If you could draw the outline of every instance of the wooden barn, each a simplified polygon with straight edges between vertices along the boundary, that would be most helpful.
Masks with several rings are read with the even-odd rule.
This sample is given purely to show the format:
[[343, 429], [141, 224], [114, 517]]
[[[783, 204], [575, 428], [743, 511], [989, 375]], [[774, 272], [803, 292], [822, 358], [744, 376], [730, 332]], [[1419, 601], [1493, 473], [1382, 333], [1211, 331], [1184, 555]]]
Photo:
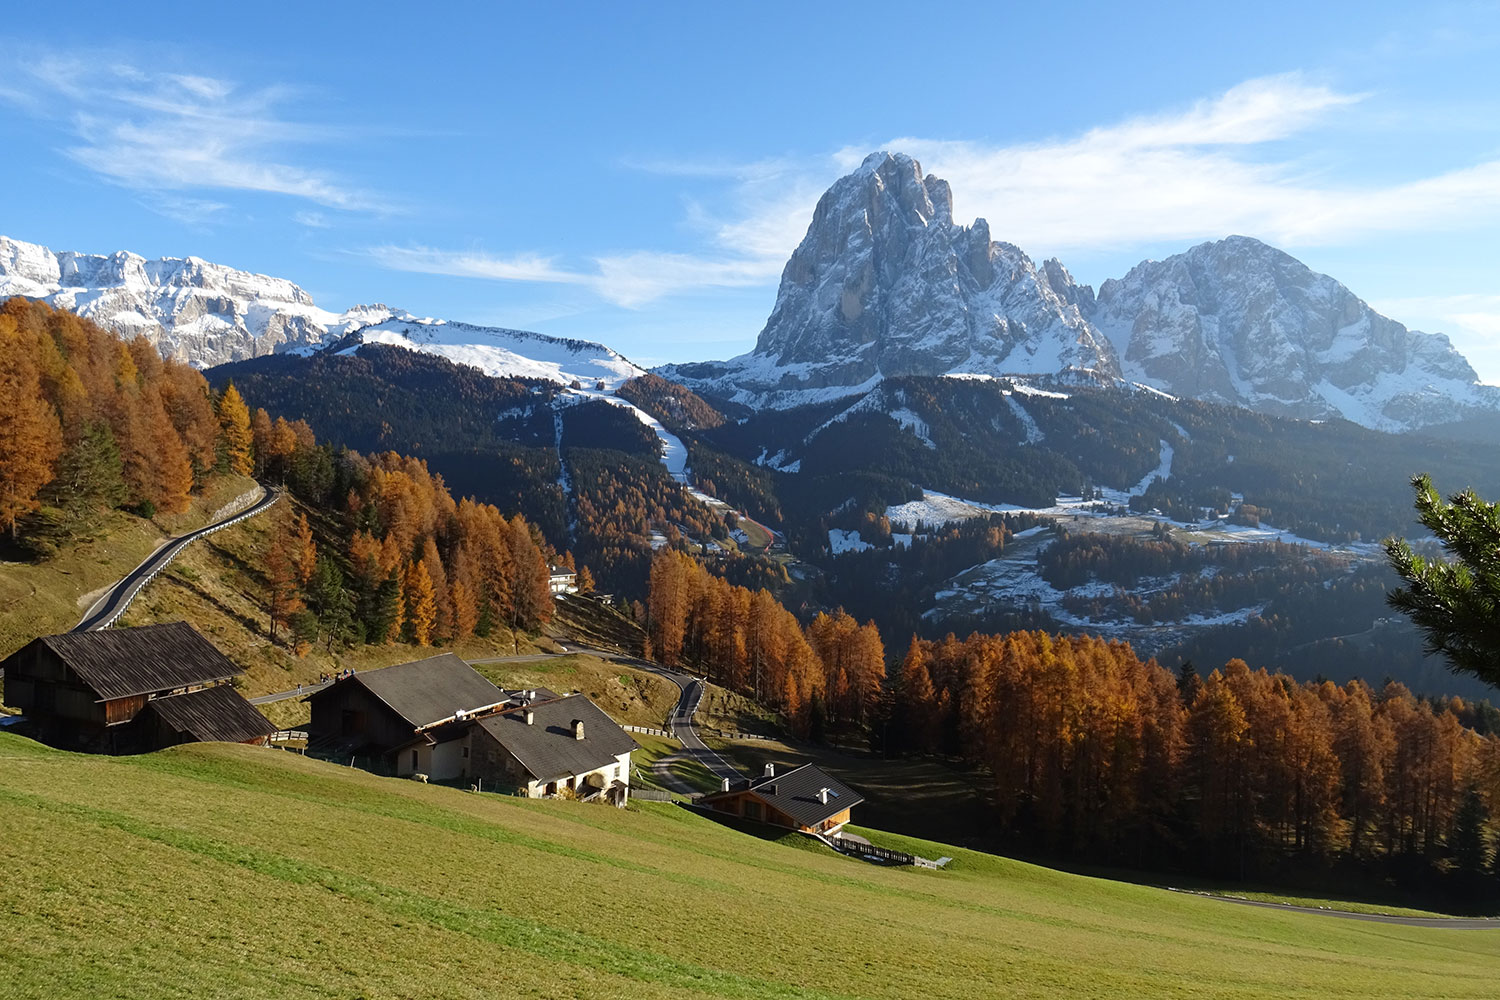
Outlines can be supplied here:
[[510, 696], [482, 676], [461, 658], [449, 652], [417, 661], [349, 675], [308, 697], [312, 715], [308, 728], [309, 745], [343, 753], [384, 756], [410, 742], [417, 731], [461, 714], [471, 714], [506, 702]]
[[767, 764], [763, 776], [735, 783], [725, 778], [723, 789], [699, 800], [702, 806], [750, 820], [804, 832], [831, 835], [850, 820], [851, 809], [864, 801], [860, 795], [814, 764], [806, 764], [777, 776], [774, 764]]
[[187, 741], [263, 743], [276, 728], [228, 683], [243, 672], [184, 621], [159, 625], [71, 633], [37, 638], [4, 661], [7, 701], [25, 713], [28, 733], [51, 745], [89, 752], [114, 753], [147, 752]]

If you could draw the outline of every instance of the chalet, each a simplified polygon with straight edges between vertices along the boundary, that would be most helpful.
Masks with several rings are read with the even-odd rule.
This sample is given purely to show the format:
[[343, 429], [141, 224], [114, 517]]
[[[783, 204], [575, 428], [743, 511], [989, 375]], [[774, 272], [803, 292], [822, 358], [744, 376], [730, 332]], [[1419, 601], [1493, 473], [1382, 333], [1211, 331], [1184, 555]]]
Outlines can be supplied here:
[[576, 573], [572, 570], [562, 566], [550, 565], [549, 570], [549, 584], [550, 592], [554, 595], [565, 594], [573, 594], [578, 592]]
[[416, 731], [503, 704], [510, 697], [457, 656], [449, 653], [394, 666], [349, 675], [308, 697], [312, 715], [308, 728], [310, 747], [376, 756], [385, 755], [409, 742]]
[[774, 764], [766, 764], [763, 776], [737, 782], [724, 779], [722, 791], [705, 796], [700, 801], [701, 806], [754, 821], [805, 832], [831, 835], [849, 821], [851, 809], [864, 801], [862, 797], [816, 765], [807, 764], [777, 776]]
[[28, 731], [42, 741], [63, 748], [102, 753], [139, 753], [187, 742], [234, 742], [262, 744], [276, 728], [228, 683], [244, 672], [184, 621], [158, 625], [72, 633], [37, 638], [4, 661], [7, 700], [26, 715]]

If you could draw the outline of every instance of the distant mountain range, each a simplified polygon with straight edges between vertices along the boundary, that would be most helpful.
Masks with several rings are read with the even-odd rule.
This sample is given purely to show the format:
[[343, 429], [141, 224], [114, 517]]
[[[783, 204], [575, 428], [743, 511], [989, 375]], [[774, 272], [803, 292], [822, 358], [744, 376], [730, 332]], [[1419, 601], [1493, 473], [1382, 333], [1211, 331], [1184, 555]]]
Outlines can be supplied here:
[[[1474, 370], [1443, 335], [1420, 333], [1378, 314], [1343, 285], [1260, 241], [1237, 235], [1136, 267], [1095, 290], [1076, 281], [1056, 258], [1036, 265], [1019, 247], [992, 239], [988, 223], [954, 224], [950, 187], [907, 155], [875, 152], [821, 197], [804, 239], [787, 263], [774, 307], [753, 351], [728, 361], [675, 364], [656, 370], [722, 404], [781, 409], [864, 394], [888, 378], [911, 375], [1034, 376], [1120, 387], [1135, 384], [1174, 395], [1303, 419], [1343, 418], [1377, 430], [1402, 431], [1500, 413], [1500, 388], [1479, 384]], [[22, 294], [79, 312], [126, 335], [143, 334], [167, 354], [203, 367], [274, 353], [348, 350], [359, 342], [388, 343], [437, 354], [495, 375], [605, 383], [610, 390], [642, 370], [603, 344], [420, 317], [379, 304], [330, 313], [292, 282], [190, 258], [149, 260], [124, 251], [105, 256], [64, 252], [0, 237], [0, 296]]]
[[1160, 261], [1145, 261], [1098, 291], [1076, 282], [1057, 259], [1037, 265], [1015, 245], [993, 241], [984, 219], [966, 227], [953, 224], [949, 186], [903, 154], [877, 153], [832, 186], [820, 201], [804, 239], [785, 268], [774, 309], [752, 352], [724, 362], [673, 365], [659, 372], [710, 396], [755, 407], [795, 406], [868, 390], [884, 378], [905, 375], [1049, 375], [1107, 383], [1134, 382], [1176, 395], [1306, 419], [1341, 417], [1379, 430], [1407, 430], [1500, 410], [1500, 389], [1478, 384], [1475, 372], [1444, 336], [1415, 332], [1379, 314], [1337, 281], [1254, 239], [1233, 236]]

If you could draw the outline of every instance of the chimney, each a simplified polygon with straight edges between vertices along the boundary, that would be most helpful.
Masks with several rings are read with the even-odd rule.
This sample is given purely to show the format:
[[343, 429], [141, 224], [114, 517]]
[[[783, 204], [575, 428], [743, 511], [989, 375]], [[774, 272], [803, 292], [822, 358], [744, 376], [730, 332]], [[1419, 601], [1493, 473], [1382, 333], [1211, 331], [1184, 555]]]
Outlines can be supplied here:
[[827, 804], [829, 796], [829, 789], [825, 787], [820, 789], [819, 794], [819, 801], [823, 804]]
[[775, 776], [775, 764], [769, 762], [764, 765], [764, 777], [770, 778]]
[[528, 726], [534, 725], [535, 717], [535, 712], [529, 709], [525, 713], [525, 721]]
[[727, 778], [723, 778], [721, 784], [721, 790], [724, 792], [728, 792], [730, 789], [731, 781]]
[[572, 727], [575, 740], [582, 740], [585, 738], [584, 729], [584, 720], [576, 719], [572, 721]]

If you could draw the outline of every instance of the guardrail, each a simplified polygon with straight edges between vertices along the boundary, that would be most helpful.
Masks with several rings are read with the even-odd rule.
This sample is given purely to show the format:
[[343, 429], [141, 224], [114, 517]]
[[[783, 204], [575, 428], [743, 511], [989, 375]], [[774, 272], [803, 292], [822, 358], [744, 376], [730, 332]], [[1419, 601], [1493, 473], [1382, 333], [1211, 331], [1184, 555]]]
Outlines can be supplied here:
[[620, 727], [626, 731], [664, 737], [670, 737], [674, 734], [666, 730], [654, 728], [622, 724]]
[[[190, 533], [169, 544], [164, 560], [157, 568], [133, 586], [113, 614], [101, 623], [91, 626], [89, 630], [100, 630], [112, 627], [126, 611], [146, 585], [169, 566], [182, 549], [192, 542], [240, 522], [253, 515], [248, 512], [221, 523]], [[213, 516], [218, 518], [223, 511], [252, 506], [264, 498], [265, 493], [263, 489], [259, 497], [251, 491], [232, 501]], [[273, 489], [271, 504], [267, 504], [267, 510], [280, 496]]]

